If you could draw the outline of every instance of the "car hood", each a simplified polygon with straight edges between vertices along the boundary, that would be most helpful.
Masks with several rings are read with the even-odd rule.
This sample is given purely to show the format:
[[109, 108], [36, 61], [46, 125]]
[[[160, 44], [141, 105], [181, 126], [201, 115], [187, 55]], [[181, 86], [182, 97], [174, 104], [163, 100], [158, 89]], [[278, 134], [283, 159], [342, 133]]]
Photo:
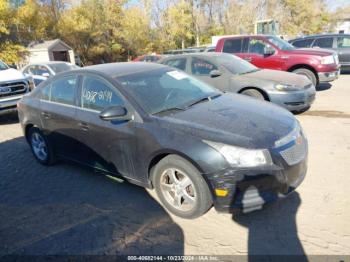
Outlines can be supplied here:
[[297, 49], [285, 51], [283, 52], [288, 52], [292, 54], [299, 55], [308, 55], [321, 56], [325, 56], [332, 55], [334, 52], [330, 50], [323, 49], [307, 48], [299, 48], [301, 49]]
[[277, 83], [292, 85], [302, 87], [311, 84], [311, 81], [306, 77], [302, 75], [298, 75], [293, 73], [283, 71], [271, 70], [267, 69], [264, 69], [257, 71], [250, 73], [249, 73], [242, 75], [242, 77], [252, 79], [270, 81]]
[[0, 82], [4, 82], [17, 80], [21, 80], [25, 79], [25, 76], [19, 71], [12, 68], [11, 68], [4, 70], [0, 70]]
[[270, 148], [274, 147], [275, 142], [290, 133], [297, 123], [296, 119], [291, 113], [284, 109], [267, 102], [261, 101], [241, 95], [235, 94], [225, 94], [216, 99], [198, 104], [184, 111], [180, 111], [174, 114], [160, 117], [160, 121], [164, 127], [170, 128], [174, 132], [180, 132], [185, 135], [193, 136], [198, 138], [248, 148]]

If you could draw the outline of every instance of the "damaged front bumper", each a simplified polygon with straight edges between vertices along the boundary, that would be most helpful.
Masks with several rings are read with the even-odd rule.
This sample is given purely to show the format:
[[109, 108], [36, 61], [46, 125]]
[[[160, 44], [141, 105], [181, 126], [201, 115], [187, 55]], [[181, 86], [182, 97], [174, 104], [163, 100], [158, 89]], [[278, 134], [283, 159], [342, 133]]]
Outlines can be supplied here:
[[[271, 168], [251, 169], [227, 169], [217, 173], [204, 175], [205, 178], [211, 190], [213, 197], [214, 205], [217, 211], [226, 212], [242, 211], [245, 213], [260, 209], [262, 209], [264, 205], [275, 201], [286, 196], [297, 188], [303, 180], [307, 170], [307, 157], [298, 163], [290, 166], [284, 161], [282, 157], [277, 154], [274, 156], [275, 163]], [[224, 190], [228, 195], [218, 196], [216, 189]]]

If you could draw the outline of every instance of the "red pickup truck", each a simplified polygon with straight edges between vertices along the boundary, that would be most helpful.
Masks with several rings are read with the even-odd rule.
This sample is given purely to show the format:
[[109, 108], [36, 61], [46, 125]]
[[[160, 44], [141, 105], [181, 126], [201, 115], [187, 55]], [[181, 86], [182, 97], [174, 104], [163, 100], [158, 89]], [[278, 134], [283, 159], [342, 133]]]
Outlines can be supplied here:
[[338, 78], [340, 66], [337, 53], [332, 51], [321, 49], [317, 50], [313, 49], [298, 49], [282, 39], [276, 36], [270, 35], [249, 35], [245, 36], [240, 36], [224, 37], [218, 40], [215, 51], [218, 52], [232, 53], [250, 62], [256, 66], [262, 68], [288, 71], [307, 76], [315, 86], [321, 82], [329, 82]]

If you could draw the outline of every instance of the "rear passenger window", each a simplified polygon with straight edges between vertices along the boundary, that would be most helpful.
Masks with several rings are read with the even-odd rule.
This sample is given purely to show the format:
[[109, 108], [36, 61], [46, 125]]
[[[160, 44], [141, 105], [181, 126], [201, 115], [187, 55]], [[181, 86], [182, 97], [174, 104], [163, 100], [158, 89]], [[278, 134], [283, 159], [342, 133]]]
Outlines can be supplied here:
[[95, 110], [100, 112], [107, 107], [112, 106], [123, 105], [124, 103], [121, 97], [117, 93], [114, 86], [106, 81], [96, 77], [89, 76], [85, 76], [83, 82], [81, 98], [81, 106], [84, 108]]
[[77, 82], [77, 76], [66, 76], [51, 83], [50, 99], [53, 103], [54, 102], [70, 105], [74, 105], [75, 103], [75, 94]]
[[305, 48], [310, 47], [314, 39], [313, 38], [309, 39], [297, 40], [292, 43], [293, 46], [298, 47], [300, 48], [305, 47]]
[[180, 58], [182, 59], [173, 59], [165, 62], [165, 64], [171, 67], [172, 67], [185, 71], [186, 69], [186, 59], [184, 58]]
[[313, 47], [328, 48], [332, 48], [333, 44], [333, 37], [322, 37], [324, 38], [320, 38], [316, 39], [313, 45]]
[[238, 38], [239, 39], [228, 39], [224, 41], [223, 52], [230, 53], [240, 53], [241, 51], [241, 47], [242, 39]]
[[216, 66], [209, 62], [205, 60], [197, 58], [193, 57], [195, 58], [192, 58], [191, 68], [192, 70], [192, 74], [197, 75], [209, 75], [212, 70], [216, 70], [218, 69]]

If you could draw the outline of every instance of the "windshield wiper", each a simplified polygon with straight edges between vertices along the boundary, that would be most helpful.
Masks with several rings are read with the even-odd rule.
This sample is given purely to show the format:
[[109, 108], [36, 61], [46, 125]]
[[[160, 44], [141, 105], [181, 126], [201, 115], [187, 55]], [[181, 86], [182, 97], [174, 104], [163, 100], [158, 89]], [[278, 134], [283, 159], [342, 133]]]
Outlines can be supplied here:
[[169, 107], [171, 108], [166, 108], [154, 113], [151, 114], [153, 115], [163, 113], [173, 111], [182, 111], [186, 110], [185, 108], [177, 107]]
[[188, 108], [192, 106], [200, 103], [206, 101], [211, 101], [211, 100], [216, 98], [222, 95], [220, 94], [214, 94], [216, 95], [208, 96], [204, 97], [194, 101], [184, 107], [187, 108]]

